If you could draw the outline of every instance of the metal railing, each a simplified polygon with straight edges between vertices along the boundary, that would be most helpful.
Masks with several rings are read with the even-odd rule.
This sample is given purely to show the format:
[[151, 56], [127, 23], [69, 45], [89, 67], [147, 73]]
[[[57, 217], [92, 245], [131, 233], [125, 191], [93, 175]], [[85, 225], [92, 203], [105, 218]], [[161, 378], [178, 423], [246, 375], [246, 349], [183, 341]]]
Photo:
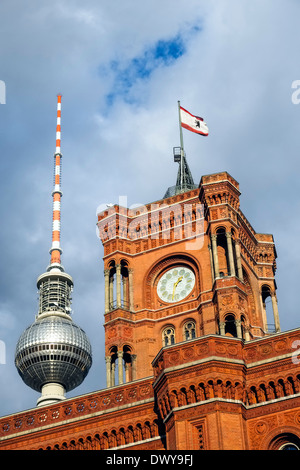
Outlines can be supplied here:
[[121, 300], [120, 305], [118, 305], [116, 300], [109, 302], [109, 309], [110, 311], [115, 310], [118, 308], [120, 308], [124, 310], [129, 310], [129, 302], [122, 299]]

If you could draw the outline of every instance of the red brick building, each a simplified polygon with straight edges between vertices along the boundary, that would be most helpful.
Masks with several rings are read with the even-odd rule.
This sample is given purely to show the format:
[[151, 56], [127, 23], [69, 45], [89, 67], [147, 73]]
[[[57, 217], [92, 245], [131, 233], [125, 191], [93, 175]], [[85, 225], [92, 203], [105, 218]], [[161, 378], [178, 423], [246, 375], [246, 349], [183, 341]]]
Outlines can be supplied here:
[[[300, 449], [300, 368], [297, 353], [300, 343], [300, 329], [280, 332], [275, 283], [276, 251], [272, 235], [257, 233], [241, 211], [239, 185], [233, 177], [225, 172], [202, 177], [199, 186], [183, 192], [167, 193], [165, 199], [134, 209], [117, 206], [110, 207], [98, 216], [98, 226], [104, 249], [105, 301], [105, 350], [107, 389], [0, 418], [0, 449], [39, 449], [214, 450], [261, 450], [289, 448]], [[272, 307], [272, 325], [266, 307], [267, 301]]]

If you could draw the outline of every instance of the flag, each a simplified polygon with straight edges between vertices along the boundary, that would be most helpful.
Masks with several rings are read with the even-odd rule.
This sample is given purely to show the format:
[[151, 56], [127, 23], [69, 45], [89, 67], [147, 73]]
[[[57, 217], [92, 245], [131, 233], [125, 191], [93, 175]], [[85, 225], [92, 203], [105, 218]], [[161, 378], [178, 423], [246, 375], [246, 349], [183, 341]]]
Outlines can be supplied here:
[[180, 106], [180, 110], [181, 124], [182, 127], [196, 133], [201, 135], [208, 136], [209, 132], [209, 130], [206, 124], [203, 119], [203, 118], [196, 116], [193, 115], [185, 109]]

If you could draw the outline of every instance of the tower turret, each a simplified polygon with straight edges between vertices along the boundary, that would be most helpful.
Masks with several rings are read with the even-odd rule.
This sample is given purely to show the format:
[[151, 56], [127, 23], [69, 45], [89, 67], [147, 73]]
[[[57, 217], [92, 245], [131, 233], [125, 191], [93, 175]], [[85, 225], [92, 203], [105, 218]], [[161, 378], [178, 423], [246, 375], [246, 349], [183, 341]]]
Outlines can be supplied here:
[[26, 385], [42, 393], [36, 404], [40, 405], [47, 405], [65, 399], [65, 393], [77, 387], [85, 378], [92, 364], [91, 346], [86, 334], [83, 330], [74, 323], [71, 317], [71, 296], [73, 288], [73, 281], [71, 276], [65, 272], [61, 262], [60, 230], [61, 174], [61, 95], [58, 95], [57, 108], [56, 149], [54, 156], [54, 188], [52, 193], [53, 201], [53, 212], [52, 243], [50, 251], [51, 257], [50, 264], [46, 272], [39, 276], [37, 280], [37, 285], [39, 292], [39, 309], [34, 323], [27, 328], [20, 337], [16, 347], [15, 364], [19, 373]]

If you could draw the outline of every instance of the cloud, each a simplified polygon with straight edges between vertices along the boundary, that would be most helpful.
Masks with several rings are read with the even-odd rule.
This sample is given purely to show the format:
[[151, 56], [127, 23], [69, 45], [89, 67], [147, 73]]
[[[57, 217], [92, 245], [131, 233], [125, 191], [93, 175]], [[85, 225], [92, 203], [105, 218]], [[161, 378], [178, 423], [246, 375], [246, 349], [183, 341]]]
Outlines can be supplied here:
[[116, 98], [120, 97], [126, 102], [130, 103], [135, 102], [136, 94], [135, 90], [138, 86], [139, 81], [149, 80], [153, 74], [158, 68], [161, 69], [172, 66], [176, 60], [180, 59], [186, 52], [187, 48], [187, 42], [192, 34], [198, 33], [200, 27], [197, 25], [188, 28], [188, 36], [186, 31], [179, 33], [175, 36], [167, 39], [160, 39], [143, 50], [139, 55], [125, 60], [120, 58], [116, 60], [111, 61], [108, 66], [101, 67], [99, 72], [100, 77], [108, 74], [112, 74], [112, 91], [108, 92], [106, 100], [108, 107], [112, 106]]

